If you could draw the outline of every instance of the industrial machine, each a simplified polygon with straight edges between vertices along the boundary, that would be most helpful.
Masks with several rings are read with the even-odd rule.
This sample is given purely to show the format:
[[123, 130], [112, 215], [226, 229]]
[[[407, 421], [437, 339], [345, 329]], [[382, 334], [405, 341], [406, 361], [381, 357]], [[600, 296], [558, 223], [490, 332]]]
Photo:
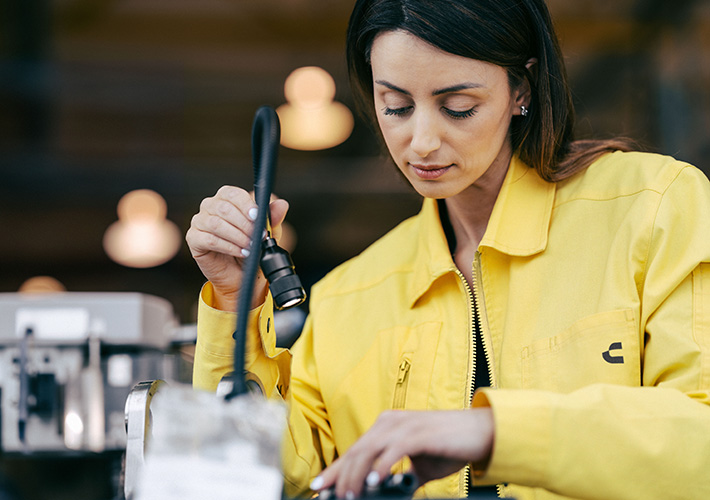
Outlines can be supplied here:
[[169, 302], [161, 298], [137, 293], [64, 293], [35, 295], [7, 293], [0, 295], [0, 450], [5, 473], [18, 463], [82, 457], [90, 459], [109, 455], [117, 462], [113, 490], [119, 493], [125, 449], [127, 444], [126, 401], [133, 387], [143, 380], [179, 380], [182, 363], [177, 347], [195, 342], [194, 328], [180, 326]]

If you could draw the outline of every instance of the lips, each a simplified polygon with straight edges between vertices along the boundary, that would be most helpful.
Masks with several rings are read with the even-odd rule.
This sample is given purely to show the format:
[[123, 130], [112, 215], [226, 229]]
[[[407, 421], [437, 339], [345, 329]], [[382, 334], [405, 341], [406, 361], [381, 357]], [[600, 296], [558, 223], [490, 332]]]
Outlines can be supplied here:
[[426, 180], [430, 180], [438, 178], [445, 174], [453, 165], [430, 165], [414, 164], [410, 163], [409, 165], [417, 176], [421, 178]]

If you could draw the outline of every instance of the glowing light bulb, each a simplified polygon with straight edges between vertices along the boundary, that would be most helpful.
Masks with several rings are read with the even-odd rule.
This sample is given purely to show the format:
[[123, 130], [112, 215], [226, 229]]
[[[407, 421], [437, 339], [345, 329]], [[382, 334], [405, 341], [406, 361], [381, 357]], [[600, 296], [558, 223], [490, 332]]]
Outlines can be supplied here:
[[147, 220], [152, 221], [161, 220], [165, 218], [167, 214], [167, 205], [165, 201], [159, 194], [154, 191], [146, 189], [142, 189], [132, 191], [123, 196], [118, 204], [117, 210], [120, 221], [132, 221]]
[[65, 286], [55, 278], [48, 276], [37, 276], [28, 279], [21, 285], [18, 291], [22, 293], [40, 294], [43, 293], [58, 293], [66, 291]]
[[119, 220], [110, 225], [105, 233], [103, 242], [105, 251], [112, 260], [127, 267], [144, 268], [152, 267], [165, 263], [176, 255], [180, 247], [181, 241], [181, 235], [177, 226], [165, 218], [167, 213], [167, 205], [165, 201], [159, 194], [149, 190], [138, 190], [127, 193], [119, 202], [117, 211]]
[[303, 67], [295, 70], [290, 74], [285, 83], [284, 92], [287, 101], [294, 105], [300, 106], [306, 108], [315, 108], [328, 106], [333, 100], [335, 96], [336, 90], [335, 82], [329, 73], [321, 68], [312, 66], [310, 67]]
[[318, 67], [302, 67], [292, 72], [285, 82], [284, 91], [287, 103], [276, 109], [281, 123], [281, 144], [286, 147], [303, 150], [315, 150], [331, 148], [345, 141], [351, 134], [354, 123], [351, 111], [344, 105], [334, 100], [336, 88], [334, 80], [328, 72]]

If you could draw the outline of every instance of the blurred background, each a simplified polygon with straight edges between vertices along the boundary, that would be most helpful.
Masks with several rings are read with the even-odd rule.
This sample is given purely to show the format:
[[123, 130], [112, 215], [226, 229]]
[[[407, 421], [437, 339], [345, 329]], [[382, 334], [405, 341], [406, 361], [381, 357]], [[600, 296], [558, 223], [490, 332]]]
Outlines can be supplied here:
[[[264, 103], [276, 107], [286, 102], [283, 83], [299, 67], [316, 66], [325, 69], [335, 81], [335, 100], [353, 109], [344, 65], [344, 33], [352, 1], [344, 0], [2, 0], [0, 18], [0, 291], [14, 292], [33, 276], [52, 276], [70, 291], [139, 291], [170, 299], [182, 322], [194, 322], [196, 295], [203, 281], [184, 244], [184, 234], [201, 200], [225, 184], [252, 185], [250, 127], [255, 110]], [[617, 0], [613, 2], [549, 0], [567, 61], [577, 104], [580, 136], [609, 137], [620, 134], [635, 138], [651, 150], [673, 155], [707, 170], [710, 163], [710, 0]], [[292, 203], [288, 219], [296, 235], [294, 257], [302, 278], [309, 286], [329, 269], [357, 253], [399, 221], [418, 210], [419, 201], [395, 173], [367, 125], [356, 116], [352, 133], [341, 145], [313, 152], [282, 148], [275, 192]], [[111, 259], [103, 245], [105, 231], [118, 220], [117, 206], [124, 194], [141, 189], [153, 190], [166, 201], [166, 218], [178, 227], [181, 245], [175, 256], [155, 267], [130, 268]]]
[[[1, 0], [0, 5], [0, 292], [16, 292], [35, 276], [52, 277], [51, 286], [73, 292], [138, 292], [166, 298], [181, 325], [195, 322], [197, 294], [204, 281], [184, 242], [184, 235], [201, 201], [226, 183], [249, 187], [252, 182], [250, 131], [254, 113], [260, 105], [291, 106], [289, 121], [296, 111], [312, 115], [319, 106], [334, 110], [322, 123], [337, 137], [323, 145], [296, 138], [281, 150], [275, 192], [289, 201], [289, 247], [307, 289], [331, 268], [354, 255], [418, 209], [420, 201], [395, 172], [367, 124], [354, 113], [344, 62], [344, 36], [352, 0]], [[622, 134], [635, 139], [650, 150], [672, 155], [710, 172], [710, 0], [548, 0], [566, 57], [578, 114], [578, 136], [607, 138]], [[109, 493], [87, 482], [91, 472], [80, 480], [84, 498], [110, 498]], [[131, 233], [142, 248], [124, 248]], [[67, 472], [53, 465], [54, 474], [67, 479]], [[43, 498], [41, 493], [25, 491], [25, 498]], [[307, 74], [295, 70], [306, 67], [322, 68]], [[82, 471], [97, 466], [89, 460]]]

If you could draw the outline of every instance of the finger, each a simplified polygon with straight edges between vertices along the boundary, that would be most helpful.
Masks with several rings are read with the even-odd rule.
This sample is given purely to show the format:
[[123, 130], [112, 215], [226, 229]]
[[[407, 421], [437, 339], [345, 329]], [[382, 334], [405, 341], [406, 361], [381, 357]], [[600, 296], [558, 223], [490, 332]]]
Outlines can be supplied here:
[[226, 196], [222, 196], [218, 195], [214, 197], [205, 199], [201, 204], [200, 211], [221, 217], [230, 222], [244, 229], [252, 226], [258, 212], [257, 207], [246, 192], [240, 191], [238, 192], [229, 192], [233, 194]]
[[[215, 233], [219, 236], [230, 241], [237, 242], [230, 235], [240, 237], [238, 232], [231, 231], [229, 227], [222, 224], [216, 219], [209, 220], [211, 216], [220, 219], [233, 226], [249, 238], [253, 231], [254, 221], [258, 213], [256, 205], [251, 194], [242, 189], [231, 186], [224, 186], [219, 189], [214, 197], [207, 198], [201, 203], [199, 217], [194, 221], [199, 224], [197, 228], [206, 232], [223, 230], [227, 232]], [[243, 243], [240, 247], [246, 247]]]
[[231, 256], [237, 258], [242, 258], [246, 257], [245, 250], [248, 250], [248, 243], [243, 247], [228, 240], [219, 237], [212, 233], [201, 231], [193, 227], [189, 229], [186, 238], [193, 258], [198, 258], [208, 253], [212, 252]]
[[[239, 188], [231, 186], [222, 186], [217, 192], [215, 197], [204, 199], [202, 209], [216, 215], [222, 215], [229, 220], [238, 215], [248, 222], [250, 227], [252, 222], [256, 220], [258, 213], [258, 207], [254, 201], [253, 194]], [[246, 234], [251, 234], [248, 230]]]
[[238, 207], [243, 206], [249, 208], [256, 207], [256, 203], [254, 201], [253, 193], [250, 193], [241, 188], [233, 186], [221, 186], [214, 196], [215, 199], [221, 199], [226, 200]]
[[342, 462], [340, 459], [336, 459], [333, 463], [324, 470], [310, 484], [311, 489], [315, 491], [321, 491], [332, 487], [335, 483], [341, 471]]
[[[343, 458], [347, 459], [347, 465], [338, 480], [336, 488], [337, 495], [344, 496], [350, 491], [359, 495], [368, 477], [370, 478], [370, 483], [379, 484], [389, 473], [390, 468], [397, 460], [392, 461], [387, 465], [380, 466], [382, 455], [390, 448], [397, 448], [399, 443], [406, 443], [408, 440], [406, 424], [410, 415], [409, 413], [400, 411], [385, 411], [380, 415], [375, 423], [350, 449]], [[373, 470], [377, 472], [377, 477], [369, 475]]]
[[250, 238], [249, 234], [251, 229], [250, 223], [242, 219], [241, 223], [237, 222], [233, 223], [228, 221], [224, 217], [206, 212], [201, 212], [193, 217], [191, 227], [195, 231], [187, 236], [192, 252], [203, 253], [207, 251], [222, 251], [226, 248], [224, 242], [231, 244], [229, 248], [233, 246], [239, 248], [236, 252], [231, 251], [225, 252], [236, 257], [243, 257], [247, 255], [242, 251], [250, 248]]
[[389, 475], [394, 465], [407, 455], [406, 451], [400, 446], [394, 444], [384, 449], [378, 458], [377, 463], [374, 464], [371, 470], [366, 477], [367, 486], [377, 486]]
[[360, 496], [367, 477], [373, 469], [374, 465], [379, 459], [381, 454], [390, 444], [391, 433], [381, 428], [374, 431], [372, 430], [360, 439], [356, 444], [351, 447], [343, 458], [345, 463], [342, 467], [342, 470], [336, 482], [336, 494], [341, 498], [346, 498], [350, 496]]
[[289, 209], [289, 204], [286, 200], [280, 199], [270, 202], [270, 213], [272, 226], [277, 226], [283, 223], [284, 220]]
[[[346, 454], [336, 460], [311, 482], [311, 489], [315, 491], [321, 491], [333, 489], [337, 498], [353, 498], [359, 495], [364, 481], [362, 474], [358, 481], [357, 474], [353, 475], [353, 469], [358, 467], [356, 464], [362, 460], [362, 452], [356, 447], [350, 449]], [[367, 470], [367, 465], [362, 469]], [[354, 480], [352, 476], [356, 476]]]

